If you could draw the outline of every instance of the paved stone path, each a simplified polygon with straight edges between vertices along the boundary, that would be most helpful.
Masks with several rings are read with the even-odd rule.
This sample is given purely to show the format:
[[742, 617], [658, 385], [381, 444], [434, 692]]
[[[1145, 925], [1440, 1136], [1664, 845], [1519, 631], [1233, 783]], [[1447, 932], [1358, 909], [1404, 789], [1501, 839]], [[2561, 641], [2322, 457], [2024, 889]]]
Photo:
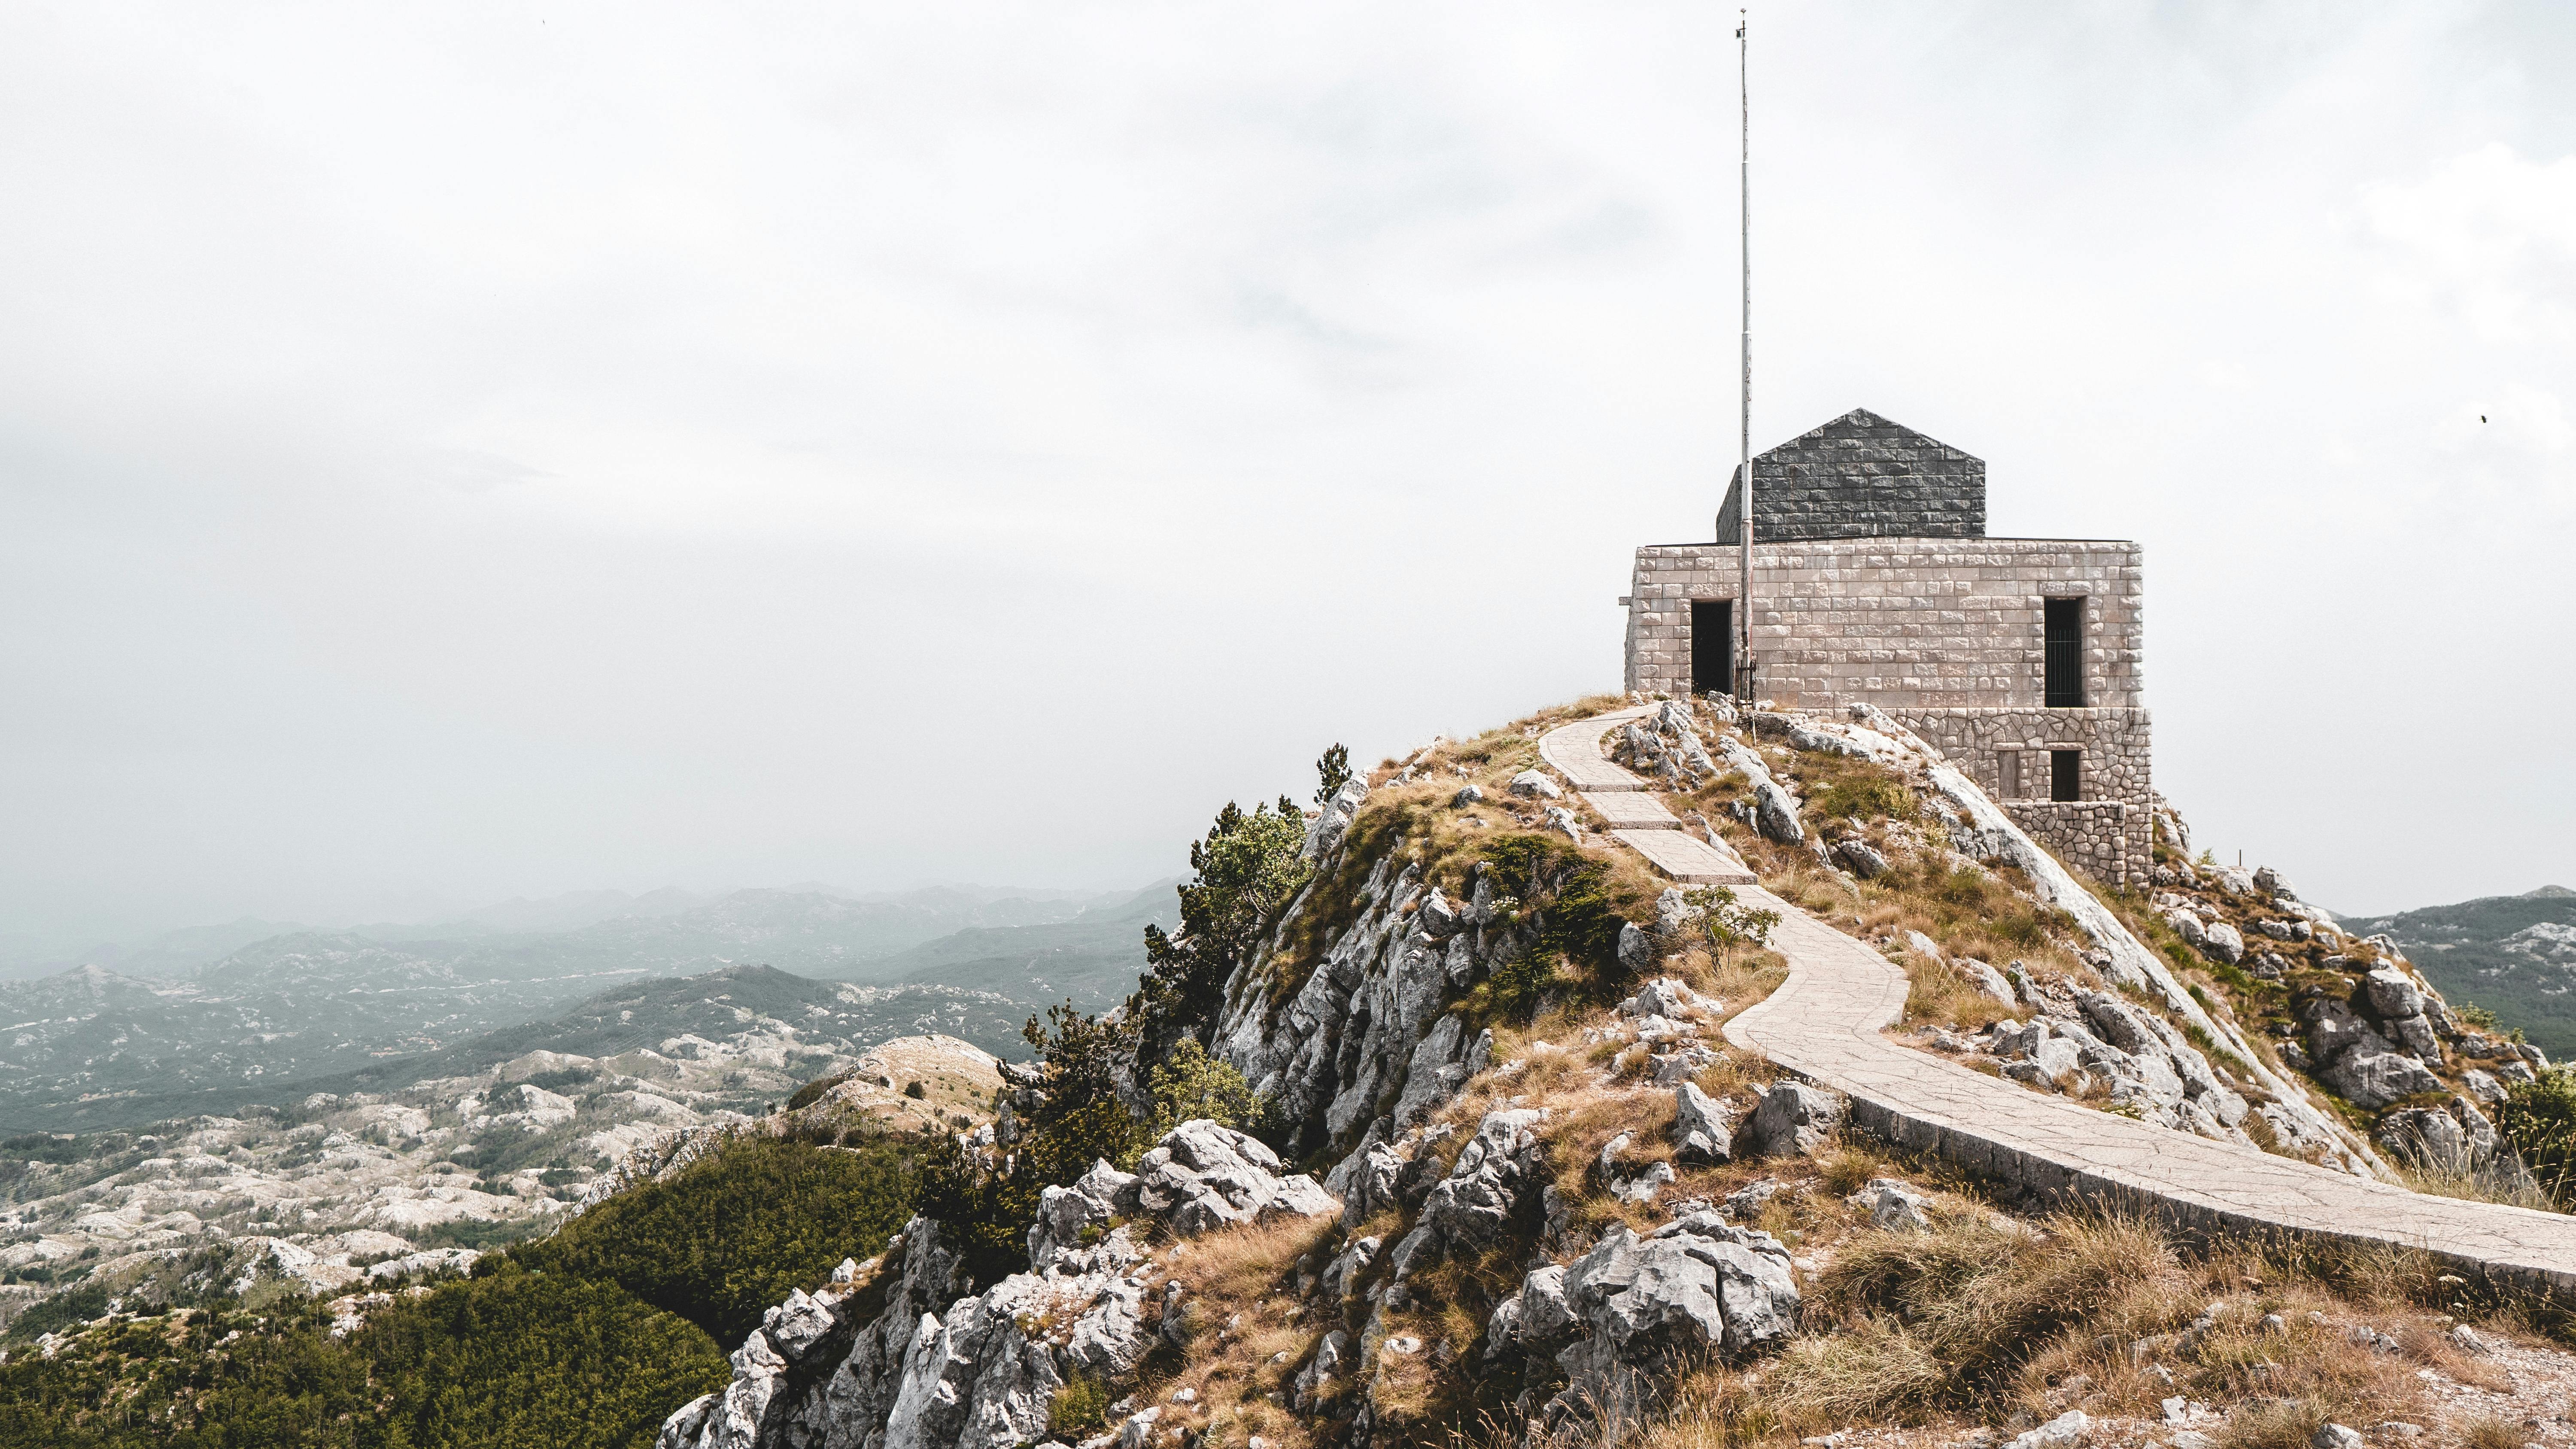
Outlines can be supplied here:
[[1909, 984], [1902, 971], [1865, 945], [1758, 887], [1738, 890], [1739, 900], [1782, 914], [1772, 945], [1791, 963], [1791, 976], [1770, 997], [1727, 1023], [1728, 1040], [1852, 1099], [1857, 1123], [1879, 1135], [2045, 1191], [2157, 1208], [2194, 1226], [2293, 1233], [2425, 1249], [2460, 1263], [2576, 1290], [2576, 1216], [2423, 1195], [2244, 1147], [2145, 1124], [1991, 1078], [1927, 1052], [1906, 1049], [1880, 1034], [1902, 1014]]
[[1542, 735], [1539, 745], [1541, 759], [1567, 777], [1579, 792], [1620, 792], [1645, 790], [1646, 782], [1606, 758], [1601, 745], [1602, 737], [1618, 726], [1651, 714], [1651, 707], [1639, 706], [1581, 719]]
[[1681, 823], [1655, 794], [1642, 790], [1620, 792], [1585, 791], [1580, 794], [1585, 803], [1601, 815], [1612, 830], [1680, 830]]
[[1759, 878], [1742, 860], [1678, 829], [1657, 830], [1615, 830], [1612, 837], [1643, 855], [1660, 873], [1683, 885], [1751, 885]]
[[[2425, 1249], [2463, 1267], [2576, 1292], [2576, 1216], [2425, 1195], [2242, 1147], [2145, 1124], [1980, 1074], [1934, 1054], [1902, 1047], [1881, 1033], [1901, 1017], [1910, 984], [1902, 971], [1866, 945], [1757, 886], [1737, 886], [1740, 902], [1781, 914], [1771, 942], [1792, 967], [1784, 985], [1727, 1024], [1728, 1041], [1852, 1099], [1855, 1124], [1876, 1135], [2048, 1193], [2154, 1210], [2194, 1228], [2297, 1235]], [[1607, 728], [1645, 712], [1634, 709], [1564, 727], [1542, 741], [1542, 756], [1573, 777], [1560, 755], [1579, 759], [1576, 746], [1594, 751]], [[1615, 838], [1641, 851], [1666, 838], [1702, 843], [1677, 831], [1620, 831]]]

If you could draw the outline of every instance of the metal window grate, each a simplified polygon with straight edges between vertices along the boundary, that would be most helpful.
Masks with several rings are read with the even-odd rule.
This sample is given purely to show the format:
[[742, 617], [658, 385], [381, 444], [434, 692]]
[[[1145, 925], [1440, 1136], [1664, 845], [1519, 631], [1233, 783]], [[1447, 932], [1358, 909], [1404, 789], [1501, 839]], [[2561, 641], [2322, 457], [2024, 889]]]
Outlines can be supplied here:
[[2052, 598], [2044, 601], [2044, 705], [2049, 708], [2084, 707], [2086, 703], [2083, 672], [2084, 598]]

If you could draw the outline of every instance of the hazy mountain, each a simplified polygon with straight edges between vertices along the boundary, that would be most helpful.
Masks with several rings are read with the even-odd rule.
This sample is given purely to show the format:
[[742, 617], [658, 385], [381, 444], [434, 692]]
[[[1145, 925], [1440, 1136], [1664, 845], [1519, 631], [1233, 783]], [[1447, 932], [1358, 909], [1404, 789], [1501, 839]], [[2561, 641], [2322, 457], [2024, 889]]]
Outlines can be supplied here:
[[[998, 1051], [1015, 1050], [1021, 1021], [1067, 997], [1093, 1011], [1123, 998], [1143, 965], [1142, 925], [1176, 920], [1177, 899], [1166, 883], [1141, 892], [1025, 894], [952, 886], [863, 899], [819, 890], [746, 890], [694, 904], [677, 892], [506, 903], [483, 912], [485, 936], [382, 941], [360, 932], [295, 931], [252, 941], [187, 975], [145, 979], [91, 965], [32, 980], [0, 984], [0, 1124], [131, 1122], [216, 1107], [197, 1101], [209, 1092], [232, 1104], [276, 1099], [294, 1084], [457, 1049], [481, 1035], [526, 1026], [539, 1035], [568, 1031], [556, 1018], [587, 998], [753, 964], [824, 994], [794, 1007], [860, 1047], [916, 1031], [941, 1030]], [[606, 908], [618, 913], [560, 933], [498, 933], [494, 922], [567, 919]], [[682, 1021], [655, 1005], [643, 1023], [623, 1022], [639, 1040], [686, 1033]], [[841, 982], [869, 982], [878, 994], [855, 998], [834, 991]]]
[[2506, 1027], [2518, 1027], [2554, 1058], [2576, 1055], [2576, 891], [2551, 884], [2522, 895], [2493, 897], [2375, 917], [2339, 917], [2346, 928], [2362, 935], [2387, 933], [2454, 1006], [2467, 1001], [2494, 1011]]
[[1121, 1000], [1132, 991], [1145, 964], [1142, 929], [1150, 922], [1171, 930], [1178, 922], [1178, 896], [1168, 881], [1141, 891], [1121, 903], [1093, 909], [1072, 920], [1031, 926], [970, 928], [953, 933], [871, 965], [874, 979], [948, 985], [1000, 993], [1046, 1005], [1069, 999], [1085, 1011], [1098, 1011]]

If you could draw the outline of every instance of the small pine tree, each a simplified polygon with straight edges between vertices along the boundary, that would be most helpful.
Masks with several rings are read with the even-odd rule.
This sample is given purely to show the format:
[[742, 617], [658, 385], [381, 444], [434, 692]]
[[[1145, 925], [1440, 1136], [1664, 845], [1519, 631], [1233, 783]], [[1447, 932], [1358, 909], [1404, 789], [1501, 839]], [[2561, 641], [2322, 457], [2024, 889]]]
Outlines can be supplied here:
[[1321, 784], [1314, 797], [1319, 806], [1326, 804], [1352, 776], [1347, 746], [1336, 742], [1316, 761]]

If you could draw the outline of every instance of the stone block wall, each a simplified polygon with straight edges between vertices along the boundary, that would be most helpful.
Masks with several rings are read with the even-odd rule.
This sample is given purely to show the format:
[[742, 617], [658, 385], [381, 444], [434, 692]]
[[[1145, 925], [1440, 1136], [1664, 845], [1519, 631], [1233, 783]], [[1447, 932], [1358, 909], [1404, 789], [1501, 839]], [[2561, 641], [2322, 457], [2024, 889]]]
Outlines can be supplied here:
[[[1891, 709], [1889, 713], [1937, 748], [2002, 805], [2030, 799], [2046, 800], [2049, 790], [2047, 752], [2071, 748], [2083, 751], [2082, 798], [2147, 803], [2153, 794], [2150, 715], [2145, 709], [2041, 709]], [[2006, 798], [2001, 757], [2008, 751], [2025, 754], [2019, 799]]]
[[[2085, 675], [2088, 707], [2138, 709], [2143, 703], [2143, 556], [2139, 544], [2113, 541], [1958, 538], [1869, 538], [1760, 543], [1755, 552], [1753, 635], [1759, 666], [1757, 693], [1785, 708], [1827, 710], [1864, 700], [1896, 713], [1918, 708], [2040, 708], [2045, 701], [2044, 600], [2054, 597], [2086, 597]], [[1639, 548], [1628, 599], [1626, 688], [1678, 695], [1690, 692], [1690, 602], [1737, 596], [1737, 548], [1712, 542]]]

